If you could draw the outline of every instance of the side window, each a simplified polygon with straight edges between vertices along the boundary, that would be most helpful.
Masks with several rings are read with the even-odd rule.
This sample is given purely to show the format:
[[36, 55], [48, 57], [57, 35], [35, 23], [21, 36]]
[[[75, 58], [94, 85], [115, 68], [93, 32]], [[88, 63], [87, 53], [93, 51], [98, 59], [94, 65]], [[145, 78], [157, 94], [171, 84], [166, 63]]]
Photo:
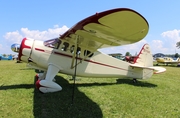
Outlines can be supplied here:
[[79, 46], [77, 49], [77, 53], [79, 56], [81, 52], [81, 48]]
[[84, 50], [84, 56], [92, 57], [93, 55], [93, 53], [92, 53], [88, 50]]
[[69, 46], [69, 43], [65, 42], [64, 41], [62, 48], [63, 51], [66, 51]]
[[74, 50], [75, 46], [73, 44], [70, 49], [70, 52], [73, 53], [74, 53]]
[[[74, 50], [75, 46], [73, 44], [70, 49], [70, 52], [73, 53], [74, 53]], [[81, 49], [79, 46], [77, 49], [77, 54], [80, 55]]]
[[58, 49], [61, 43], [61, 40], [58, 40], [58, 42], [54, 44], [54, 48], [57, 49]]

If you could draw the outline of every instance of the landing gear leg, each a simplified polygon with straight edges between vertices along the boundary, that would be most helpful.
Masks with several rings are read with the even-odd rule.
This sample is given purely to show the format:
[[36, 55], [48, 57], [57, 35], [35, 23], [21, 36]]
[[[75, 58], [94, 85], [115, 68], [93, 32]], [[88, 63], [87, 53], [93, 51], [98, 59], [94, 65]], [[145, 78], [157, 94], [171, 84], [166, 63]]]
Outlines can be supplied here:
[[[45, 79], [47, 72], [45, 71], [42, 73], [37, 73], [35, 77], [36, 77], [36, 80], [41, 80]], [[54, 77], [53, 79], [54, 83], [56, 81]]]
[[53, 81], [54, 77], [56, 76], [60, 69], [60, 67], [59, 69], [56, 65], [52, 64], [49, 64], [48, 67], [47, 73], [45, 77], [45, 79], [41, 80], [40, 79], [36, 82], [36, 86], [39, 90], [40, 91], [43, 93], [54, 92], [56, 92], [62, 90], [62, 87], [56, 83], [54, 82]]
[[36, 80], [41, 80], [45, 79], [46, 73], [48, 72], [44, 71], [43, 73], [37, 73], [36, 76]]

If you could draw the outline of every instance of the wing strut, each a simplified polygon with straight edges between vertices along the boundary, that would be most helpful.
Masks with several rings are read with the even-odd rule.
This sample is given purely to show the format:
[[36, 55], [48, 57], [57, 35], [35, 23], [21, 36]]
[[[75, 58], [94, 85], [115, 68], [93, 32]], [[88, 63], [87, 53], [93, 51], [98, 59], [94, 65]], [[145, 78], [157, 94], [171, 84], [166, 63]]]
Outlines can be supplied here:
[[71, 68], [73, 68], [74, 62], [75, 59], [75, 69], [74, 73], [73, 78], [72, 78], [74, 82], [73, 85], [72, 98], [72, 106], [74, 102], [75, 85], [76, 76], [77, 66], [77, 61], [78, 55], [77, 51], [78, 43], [79, 35], [77, 35], [76, 38], [76, 42], [74, 50], [73, 58], [71, 66]]
[[[83, 61], [87, 58], [92, 54], [99, 48], [103, 45], [105, 44], [101, 43], [97, 48], [90, 53], [88, 54], [77, 63], [75, 64], [77, 65], [73, 66], [74, 62], [71, 66], [71, 70], [72, 69], [79, 64], [83, 62], [81, 61]], [[76, 55], [77, 55], [77, 54], [76, 53]], [[73, 59], [74, 61], [74, 58]]]
[[[76, 75], [77, 67], [76, 65], [75, 68], [75, 69], [73, 77], [73, 82], [74, 80], [73, 86], [72, 99], [72, 106], [74, 102], [74, 97], [75, 89], [75, 85]], [[77, 59], [76, 57], [76, 61], [75, 62], [77, 66], [77, 60]], [[76, 55], [77, 55], [77, 54], [76, 53]]]
[[78, 45], [79, 41], [78, 43], [79, 35], [76, 35], [75, 46], [74, 48], [74, 52], [71, 65], [71, 69], [72, 69], [77, 65], [73, 66], [74, 64], [74, 63], [75, 57], [77, 61], [77, 54], [78, 56], [77, 51]]

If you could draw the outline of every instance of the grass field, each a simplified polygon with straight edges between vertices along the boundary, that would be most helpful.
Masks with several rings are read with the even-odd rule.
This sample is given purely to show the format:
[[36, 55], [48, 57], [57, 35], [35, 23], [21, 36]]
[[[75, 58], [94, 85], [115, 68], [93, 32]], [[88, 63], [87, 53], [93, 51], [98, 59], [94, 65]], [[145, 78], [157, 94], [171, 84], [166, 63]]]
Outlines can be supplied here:
[[68, 76], [61, 74], [59, 74], [55, 77], [58, 84], [59, 84], [63, 87], [62, 91], [54, 93], [43, 94], [38, 91], [35, 87], [34, 82], [35, 70], [27, 68], [25, 63], [17, 63], [14, 61], [0, 61], [0, 118], [103, 118], [166, 118], [180, 118], [180, 67], [163, 66], [168, 70], [162, 74], [153, 75], [150, 79], [146, 80], [140, 80], [135, 85], [132, 81], [125, 78], [124, 79], [112, 78], [78, 78], [78, 81], [76, 81], [74, 101], [74, 104], [72, 104], [72, 99], [73, 81], [69, 80]]

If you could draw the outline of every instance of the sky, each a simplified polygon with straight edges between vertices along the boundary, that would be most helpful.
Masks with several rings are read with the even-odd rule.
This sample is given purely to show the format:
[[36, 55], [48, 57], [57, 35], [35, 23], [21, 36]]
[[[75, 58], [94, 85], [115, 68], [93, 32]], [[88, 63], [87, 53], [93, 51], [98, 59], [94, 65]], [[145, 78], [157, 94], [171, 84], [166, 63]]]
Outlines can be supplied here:
[[180, 54], [180, 49], [176, 48], [176, 44], [180, 39], [180, 0], [142, 0], [93, 0], [68, 0], [64, 1], [56, 0], [18, 0], [0, 0], [0, 54], [16, 54], [10, 50], [13, 43], [18, 43], [20, 44], [23, 38], [26, 37], [32, 38], [36, 40], [46, 40], [51, 39], [57, 37], [62, 34], [74, 25], [81, 20], [94, 14], [100, 12], [111, 9], [118, 8], [128, 8], [132, 9], [136, 11], [146, 18], [149, 24], [149, 31], [145, 38], [138, 42], [133, 44], [122, 46], [112, 47], [99, 50], [106, 54], [115, 53], [119, 53], [124, 54], [129, 51], [133, 56], [140, 51], [142, 46], [147, 43], [149, 44], [151, 48], [152, 54], [160, 53], [169, 54], [173, 54], [177, 53]]

